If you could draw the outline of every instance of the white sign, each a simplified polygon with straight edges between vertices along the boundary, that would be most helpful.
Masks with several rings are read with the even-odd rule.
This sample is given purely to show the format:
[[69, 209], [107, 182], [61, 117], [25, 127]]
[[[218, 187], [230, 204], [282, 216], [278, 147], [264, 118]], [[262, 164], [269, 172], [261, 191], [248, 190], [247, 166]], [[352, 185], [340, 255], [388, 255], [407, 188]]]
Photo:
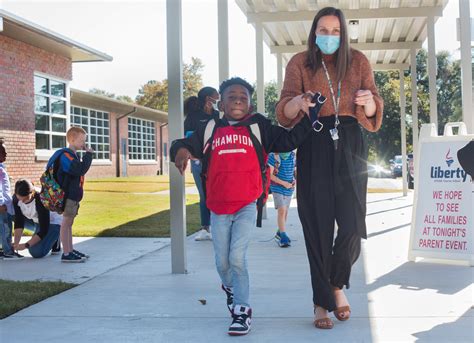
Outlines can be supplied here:
[[468, 261], [470, 265], [474, 265], [474, 184], [471, 177], [462, 168], [457, 159], [457, 151], [464, 147], [474, 137], [465, 135], [461, 136], [420, 137], [420, 142], [415, 180], [416, 185], [409, 258], [413, 261], [416, 256], [430, 258]]

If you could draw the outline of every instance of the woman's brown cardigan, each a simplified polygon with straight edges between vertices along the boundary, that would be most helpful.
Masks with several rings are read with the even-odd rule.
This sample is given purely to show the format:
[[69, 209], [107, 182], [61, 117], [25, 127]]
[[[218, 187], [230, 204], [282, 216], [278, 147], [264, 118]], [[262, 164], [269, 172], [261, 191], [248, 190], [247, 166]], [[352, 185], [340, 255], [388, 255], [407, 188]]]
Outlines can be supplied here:
[[[368, 60], [364, 54], [357, 50], [351, 49], [352, 60], [348, 71], [341, 84], [341, 94], [339, 116], [354, 116], [362, 126], [369, 131], [374, 132], [378, 130], [381, 126], [383, 113], [383, 101], [376, 88], [372, 69]], [[281, 92], [280, 100], [276, 107], [276, 112], [277, 118], [280, 124], [286, 127], [293, 127], [300, 119], [305, 114], [301, 111], [293, 121], [286, 118], [283, 112], [285, 105], [294, 97], [308, 91], [319, 92], [328, 99], [319, 113], [320, 116], [327, 116], [334, 115], [335, 111], [332, 100], [327, 79], [323, 67], [319, 68], [315, 74], [305, 66], [306, 52], [302, 52], [295, 55], [289, 62], [286, 68], [286, 73], [283, 88]], [[366, 117], [363, 106], [355, 105], [354, 100], [355, 92], [360, 89], [369, 90], [373, 93], [376, 106], [376, 115], [370, 118]], [[337, 92], [337, 88], [335, 62], [335, 55], [323, 55], [332, 81], [335, 93]]]

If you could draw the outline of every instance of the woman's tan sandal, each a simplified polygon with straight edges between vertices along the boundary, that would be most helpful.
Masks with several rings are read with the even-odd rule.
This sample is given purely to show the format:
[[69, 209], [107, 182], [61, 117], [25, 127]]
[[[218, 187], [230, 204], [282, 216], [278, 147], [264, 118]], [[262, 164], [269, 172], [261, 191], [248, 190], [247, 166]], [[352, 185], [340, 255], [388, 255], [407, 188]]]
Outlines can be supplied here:
[[323, 329], [332, 329], [334, 325], [333, 321], [329, 318], [327, 317], [325, 318], [315, 319], [314, 324], [316, 328]]
[[[321, 329], [332, 329], [334, 325], [333, 321], [328, 317], [324, 317], [324, 318], [315, 319], [314, 322], [315, 327]], [[316, 307], [318, 307], [319, 306], [315, 306], [314, 309], [314, 314], [316, 314]]]
[[[345, 321], [349, 319], [350, 317], [351, 309], [350, 311], [350, 306], [341, 306], [343, 307], [338, 307], [334, 312], [335, 317], [340, 321]], [[346, 316], [342, 316], [343, 312], [344, 314], [345, 312], [349, 312], [349, 315]]]

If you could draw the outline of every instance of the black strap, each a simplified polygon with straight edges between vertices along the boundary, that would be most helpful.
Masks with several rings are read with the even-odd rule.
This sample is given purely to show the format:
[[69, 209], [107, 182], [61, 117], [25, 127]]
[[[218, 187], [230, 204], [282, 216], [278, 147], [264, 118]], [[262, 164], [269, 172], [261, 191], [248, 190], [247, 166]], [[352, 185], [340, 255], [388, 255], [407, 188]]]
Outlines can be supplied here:
[[257, 200], [257, 220], [256, 227], [262, 227], [263, 207], [264, 207], [265, 193], [267, 180], [266, 173], [266, 164], [264, 160], [263, 144], [256, 138], [251, 129], [250, 126], [247, 126], [249, 133], [249, 135], [256, 151], [257, 157], [259, 161], [260, 168], [262, 179], [262, 193]]

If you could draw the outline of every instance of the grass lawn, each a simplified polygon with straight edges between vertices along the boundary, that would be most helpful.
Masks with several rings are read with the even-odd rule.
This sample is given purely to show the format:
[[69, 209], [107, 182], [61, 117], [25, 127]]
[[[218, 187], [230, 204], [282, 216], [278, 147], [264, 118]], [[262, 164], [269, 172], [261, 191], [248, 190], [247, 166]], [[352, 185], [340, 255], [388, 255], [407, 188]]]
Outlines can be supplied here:
[[[73, 236], [118, 237], [170, 237], [170, 214], [169, 195], [120, 193], [108, 192], [86, 192], [79, 211], [79, 215], [76, 219], [73, 228]], [[199, 195], [186, 195], [187, 234], [192, 234], [200, 228]]]
[[61, 282], [20, 281], [0, 280], [0, 293], [2, 296], [2, 301], [0, 301], [0, 320], [22, 309], [39, 302], [47, 298], [67, 290], [75, 286], [74, 284]]
[[[163, 191], [169, 189], [169, 175], [160, 175], [158, 176], [151, 176], [131, 177], [115, 178], [87, 179], [85, 183], [85, 192], [96, 192], [100, 191], [124, 193], [150, 193]], [[185, 186], [188, 187], [194, 186], [194, 181], [191, 173], [185, 173]]]

